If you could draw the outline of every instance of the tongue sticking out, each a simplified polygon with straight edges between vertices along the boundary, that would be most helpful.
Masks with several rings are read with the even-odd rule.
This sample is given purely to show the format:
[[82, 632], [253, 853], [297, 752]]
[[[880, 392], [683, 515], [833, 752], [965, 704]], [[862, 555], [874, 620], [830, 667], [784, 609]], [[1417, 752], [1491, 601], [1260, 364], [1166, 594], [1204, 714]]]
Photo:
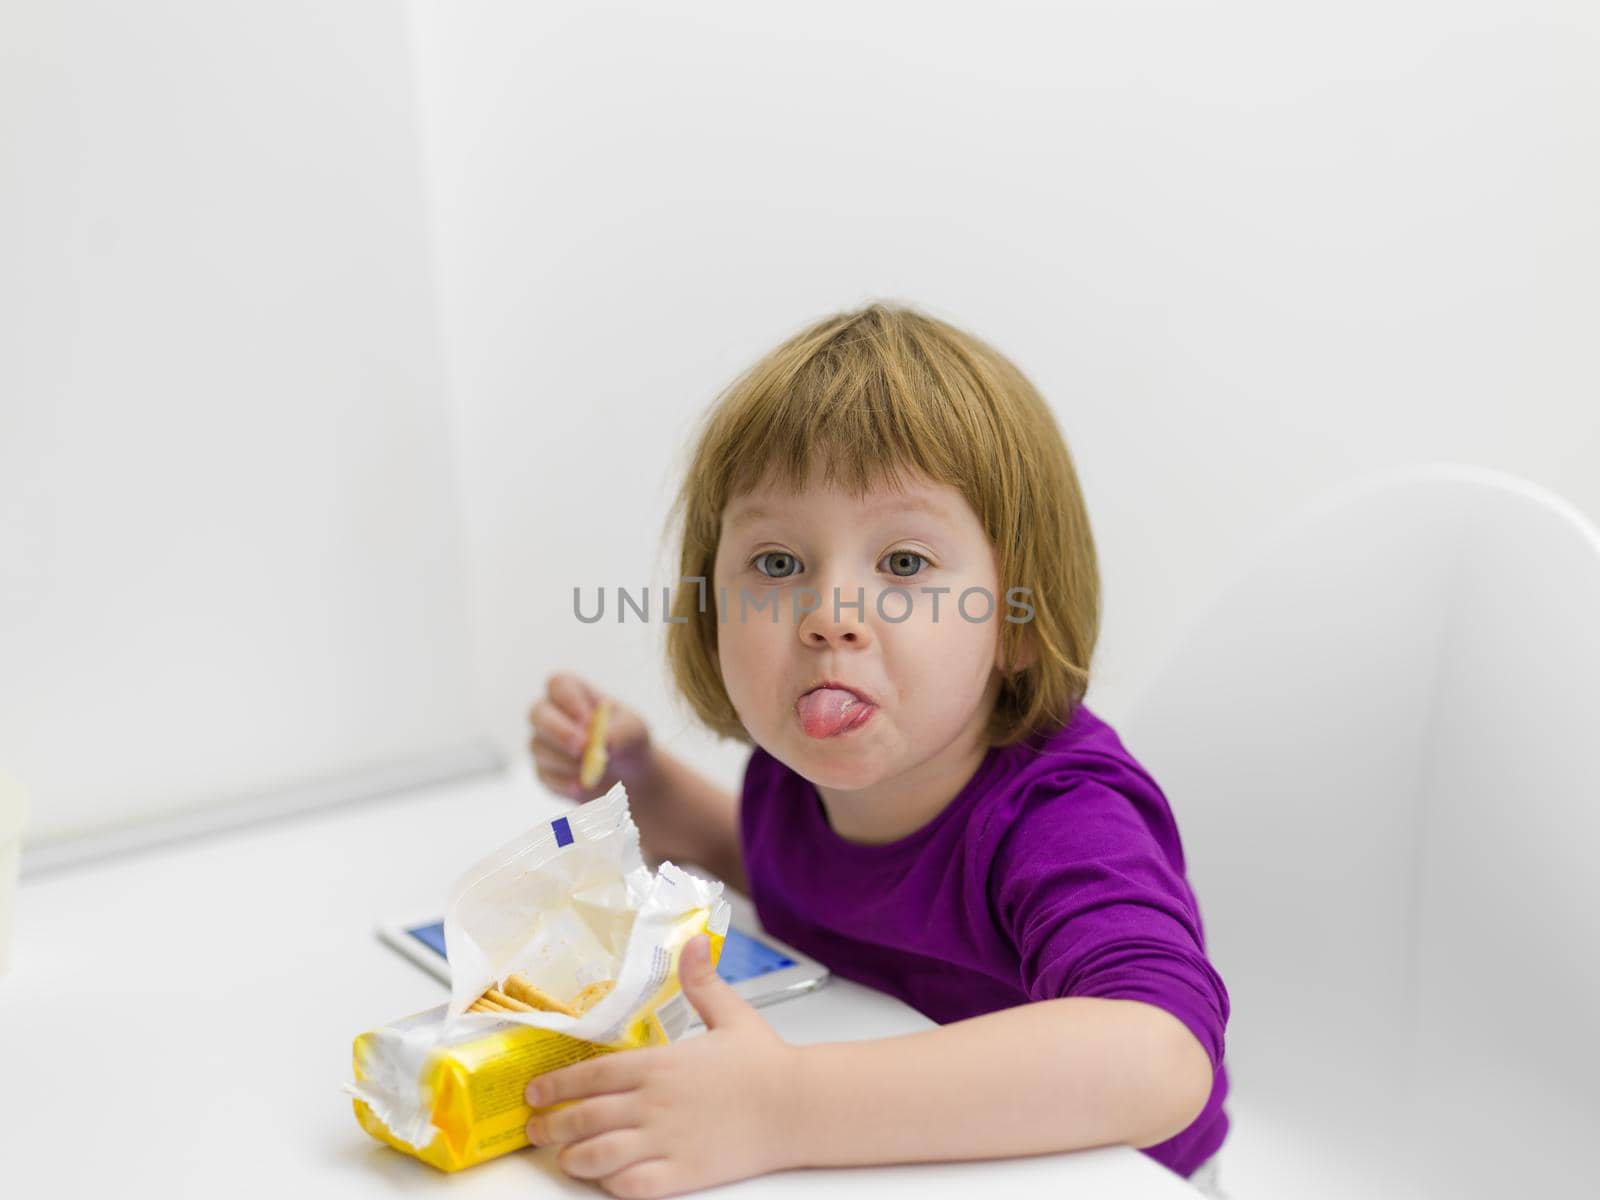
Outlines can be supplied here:
[[872, 706], [861, 701], [851, 692], [841, 689], [823, 687], [814, 690], [799, 698], [797, 712], [802, 725], [808, 735], [815, 738], [827, 737], [854, 726], [870, 711]]

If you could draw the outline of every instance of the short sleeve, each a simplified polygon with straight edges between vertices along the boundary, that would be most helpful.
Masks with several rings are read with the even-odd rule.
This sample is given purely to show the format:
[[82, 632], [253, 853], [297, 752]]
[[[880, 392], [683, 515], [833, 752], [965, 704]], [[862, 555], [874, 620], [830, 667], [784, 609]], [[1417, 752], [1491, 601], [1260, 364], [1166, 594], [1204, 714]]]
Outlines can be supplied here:
[[1031, 1001], [1071, 996], [1144, 1001], [1172, 1013], [1192, 1031], [1209, 1054], [1214, 1070], [1222, 1064], [1229, 1000], [1223, 981], [1206, 957], [1194, 896], [1180, 871], [1174, 868], [1131, 798], [1098, 782], [1076, 782], [1065, 788], [1035, 787], [1008, 828], [998, 831], [989, 890], [997, 919], [1013, 940], [1020, 960], [1021, 984]]

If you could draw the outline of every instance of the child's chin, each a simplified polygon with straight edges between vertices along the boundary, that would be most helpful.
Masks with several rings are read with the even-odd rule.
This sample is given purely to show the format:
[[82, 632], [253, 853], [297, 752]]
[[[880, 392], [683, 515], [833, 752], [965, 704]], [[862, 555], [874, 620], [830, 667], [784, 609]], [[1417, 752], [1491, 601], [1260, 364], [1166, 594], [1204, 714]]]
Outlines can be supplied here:
[[843, 790], [858, 790], [876, 782], [882, 777], [881, 762], [870, 755], [860, 754], [845, 744], [836, 744], [833, 739], [818, 741], [805, 739], [796, 768], [806, 778], [815, 785]]

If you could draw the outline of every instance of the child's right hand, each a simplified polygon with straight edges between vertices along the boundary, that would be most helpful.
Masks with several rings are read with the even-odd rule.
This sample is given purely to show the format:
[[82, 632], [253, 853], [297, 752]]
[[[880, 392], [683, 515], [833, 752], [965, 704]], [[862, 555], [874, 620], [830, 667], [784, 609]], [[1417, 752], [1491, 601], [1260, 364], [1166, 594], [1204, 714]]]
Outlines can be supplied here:
[[[528, 715], [532, 733], [529, 743], [539, 780], [555, 793], [580, 802], [596, 798], [608, 790], [620, 779], [631, 793], [647, 771], [653, 751], [647, 725], [636, 712], [612, 697], [603, 696], [589, 682], [569, 672], [556, 672], [547, 679], [545, 696], [535, 703]], [[605, 742], [607, 761], [603, 776], [594, 788], [584, 789], [579, 782], [579, 770], [590, 720], [603, 697], [612, 707]]]

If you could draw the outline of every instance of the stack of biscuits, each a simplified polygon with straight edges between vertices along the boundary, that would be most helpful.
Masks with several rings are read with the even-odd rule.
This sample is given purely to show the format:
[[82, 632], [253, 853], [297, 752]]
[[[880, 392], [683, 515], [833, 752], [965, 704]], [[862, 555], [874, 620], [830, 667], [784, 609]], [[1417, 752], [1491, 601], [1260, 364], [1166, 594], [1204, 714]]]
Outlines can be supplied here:
[[547, 994], [522, 975], [513, 973], [507, 976], [498, 987], [490, 987], [468, 1007], [468, 1012], [489, 1013], [506, 1013], [540, 1011], [559, 1013], [576, 1018], [589, 1010], [609, 993], [615, 985], [615, 980], [602, 980], [588, 985], [564, 1002]]

